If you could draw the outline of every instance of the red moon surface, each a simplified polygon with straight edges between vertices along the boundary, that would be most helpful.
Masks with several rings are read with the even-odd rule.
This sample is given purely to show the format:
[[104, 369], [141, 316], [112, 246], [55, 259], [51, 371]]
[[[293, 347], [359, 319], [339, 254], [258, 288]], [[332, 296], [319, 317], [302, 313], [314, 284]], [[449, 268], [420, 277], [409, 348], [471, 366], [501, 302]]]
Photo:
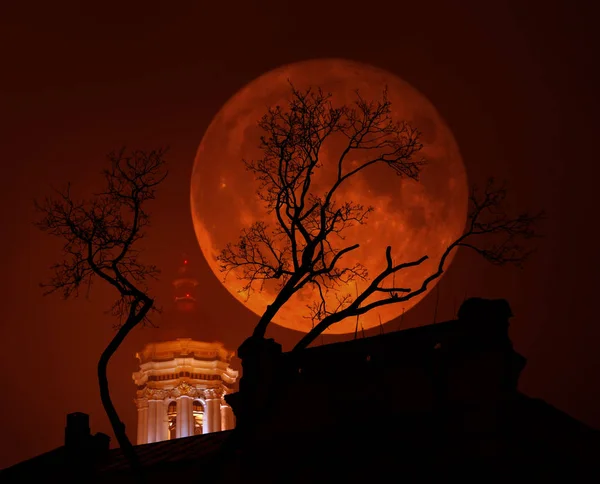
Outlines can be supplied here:
[[[365, 170], [342, 186], [336, 199], [340, 202], [348, 200], [375, 208], [365, 225], [353, 227], [345, 233], [344, 245], [360, 244], [360, 248], [343, 257], [341, 266], [350, 266], [359, 261], [369, 270], [369, 279], [338, 288], [339, 293], [354, 295], [385, 267], [385, 248], [390, 245], [395, 263], [415, 260], [426, 254], [430, 259], [419, 266], [397, 273], [394, 285], [415, 289], [433, 272], [445, 248], [463, 232], [466, 220], [468, 188], [464, 164], [451, 131], [431, 103], [413, 87], [395, 75], [370, 65], [339, 59], [321, 59], [289, 64], [266, 73], [239, 90], [219, 111], [205, 133], [196, 155], [191, 182], [191, 206], [193, 222], [198, 242], [211, 269], [232, 295], [258, 316], [275, 297], [277, 280], [268, 282], [261, 292], [241, 293], [242, 283], [234, 272], [225, 279], [219, 268], [217, 256], [227, 243], [237, 241], [243, 228], [261, 219], [273, 226], [274, 220], [256, 195], [257, 185], [252, 174], [246, 170], [242, 160], [262, 158], [259, 143], [262, 133], [257, 123], [270, 106], [281, 105], [284, 109], [290, 96], [290, 81], [297, 88], [319, 87], [332, 94], [333, 106], [354, 103], [357, 89], [363, 99], [379, 100], [386, 86], [395, 121], [408, 121], [421, 132], [423, 148], [419, 154], [429, 163], [423, 168], [419, 182], [399, 177], [387, 166], [376, 166]], [[307, 286], [293, 297], [280, 311], [273, 321], [278, 325], [303, 332], [309, 331], [313, 325], [307, 305], [316, 299], [314, 290]], [[360, 317], [359, 327], [369, 329], [396, 318], [419, 302], [424, 294], [405, 302], [382, 306]], [[339, 146], [324, 145], [321, 155], [324, 174], [314, 186], [314, 193], [323, 193], [325, 176], [336, 164]], [[355, 318], [332, 325], [327, 332], [338, 334], [355, 332]], [[327, 296], [330, 308], [336, 305], [335, 292], [331, 291]]]

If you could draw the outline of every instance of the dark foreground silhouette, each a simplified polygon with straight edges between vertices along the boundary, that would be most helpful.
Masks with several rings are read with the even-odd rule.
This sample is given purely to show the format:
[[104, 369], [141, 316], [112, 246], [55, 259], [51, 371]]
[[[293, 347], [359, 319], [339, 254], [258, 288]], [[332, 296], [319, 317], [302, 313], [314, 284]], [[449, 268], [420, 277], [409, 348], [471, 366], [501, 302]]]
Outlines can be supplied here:
[[[364, 482], [384, 481], [423, 482], [452, 478], [477, 482], [534, 481], [597, 482], [596, 460], [600, 450], [600, 434], [543, 401], [523, 395], [517, 389], [518, 378], [527, 361], [513, 349], [508, 333], [510, 308], [506, 301], [472, 298], [461, 306], [457, 320], [346, 342], [307, 349], [297, 354], [281, 353], [281, 347], [272, 340], [249, 338], [239, 349], [244, 371], [239, 392], [227, 397], [237, 417], [237, 429], [135, 447], [150, 483], [184, 478], [189, 482], [321, 482], [329, 481]], [[107, 438], [101, 434], [90, 435], [85, 414], [69, 415], [65, 446], [0, 472], [0, 482], [26, 482], [39, 475], [53, 482], [132, 482], [126, 459], [119, 449], [109, 451]]]

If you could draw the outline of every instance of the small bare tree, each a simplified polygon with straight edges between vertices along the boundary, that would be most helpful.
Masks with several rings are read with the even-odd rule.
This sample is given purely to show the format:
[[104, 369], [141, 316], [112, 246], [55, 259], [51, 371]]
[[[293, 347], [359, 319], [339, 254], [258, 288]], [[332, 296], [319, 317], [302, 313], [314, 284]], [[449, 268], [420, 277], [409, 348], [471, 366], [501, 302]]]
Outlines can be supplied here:
[[[359, 247], [359, 241], [345, 242], [344, 233], [349, 227], [365, 223], [372, 208], [336, 197], [341, 186], [354, 176], [376, 165], [385, 165], [395, 174], [417, 180], [425, 161], [417, 156], [422, 147], [419, 132], [406, 122], [398, 122], [392, 118], [391, 104], [385, 91], [379, 101], [367, 101], [358, 94], [354, 104], [334, 107], [330, 95], [319, 89], [298, 90], [292, 86], [288, 108], [272, 107], [258, 123], [264, 134], [259, 141], [264, 158], [244, 162], [259, 183], [257, 194], [273, 217], [273, 225], [258, 221], [243, 231], [238, 241], [227, 245], [218, 258], [222, 272], [236, 271], [246, 282], [244, 289], [249, 292], [261, 289], [266, 280], [279, 280], [279, 290], [274, 300], [266, 309], [255, 328], [254, 337], [263, 338], [267, 327], [284, 304], [303, 287], [311, 284], [320, 298], [310, 307], [315, 326], [295, 345], [294, 352], [305, 348], [328, 327], [349, 317], [356, 317], [380, 306], [406, 301], [426, 291], [429, 285], [443, 274], [448, 257], [455, 248], [464, 247], [472, 249], [494, 264], [521, 264], [529, 254], [520, 241], [536, 236], [535, 223], [540, 215], [522, 214], [511, 217], [504, 212], [506, 189], [490, 180], [484, 189], [471, 191], [467, 226], [463, 234], [447, 247], [434, 272], [416, 288], [398, 287], [395, 283], [402, 270], [422, 264], [428, 258], [426, 254], [417, 260], [394, 264], [390, 246], [384, 255], [388, 265], [356, 296], [338, 294], [335, 307], [328, 307], [326, 294], [341, 284], [368, 277], [366, 269], [361, 263], [344, 267], [342, 257]], [[324, 193], [315, 193], [313, 182], [316, 172], [322, 167], [321, 150], [325, 141], [335, 136], [345, 141], [337, 157], [337, 174]], [[353, 164], [347, 162], [349, 155], [356, 155]]]
[[110, 168], [104, 171], [105, 189], [87, 200], [77, 200], [71, 193], [70, 186], [53, 197], [48, 197], [35, 206], [40, 217], [36, 224], [42, 230], [63, 240], [64, 260], [52, 266], [54, 275], [48, 283], [42, 285], [48, 293], [61, 292], [64, 298], [77, 297], [82, 287], [90, 287], [95, 278], [100, 278], [117, 290], [117, 297], [112, 307], [112, 312], [118, 319], [115, 335], [101, 355], [98, 364], [97, 370], [101, 399], [119, 444], [134, 469], [141, 472], [136, 454], [111, 399], [107, 376], [107, 367], [110, 359], [131, 330], [139, 324], [148, 322], [149, 313], [154, 307], [154, 300], [150, 297], [147, 282], [148, 278], [156, 278], [159, 272], [156, 266], [143, 263], [140, 259], [139, 241], [143, 238], [150, 219], [146, 204], [155, 197], [157, 187], [166, 177], [164, 149], [149, 151], [134, 151], [127, 155], [123, 149], [109, 154]]

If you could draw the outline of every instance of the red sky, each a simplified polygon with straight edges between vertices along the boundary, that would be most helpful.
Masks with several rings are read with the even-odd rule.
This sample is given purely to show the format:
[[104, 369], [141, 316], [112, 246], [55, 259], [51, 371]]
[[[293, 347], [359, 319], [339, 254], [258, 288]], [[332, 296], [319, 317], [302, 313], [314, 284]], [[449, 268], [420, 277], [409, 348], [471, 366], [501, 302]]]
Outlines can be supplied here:
[[[241, 87], [267, 70], [292, 61], [333, 56], [371, 63], [402, 76], [431, 100], [451, 127], [462, 151], [470, 180], [479, 181], [490, 174], [509, 180], [516, 205], [544, 209], [549, 213], [539, 251], [524, 270], [490, 267], [461, 252], [441, 284], [439, 318], [452, 318], [454, 302], [468, 295], [508, 298], [516, 315], [510, 332], [516, 347], [529, 361], [521, 380], [521, 390], [545, 400], [600, 429], [600, 412], [596, 274], [600, 271], [593, 228], [597, 207], [598, 75], [593, 72], [598, 53], [590, 2], [568, 0], [469, 2], [241, 2], [225, 2], [17, 2], [2, 2], [0, 9], [0, 111], [3, 175], [0, 179], [3, 273], [0, 301], [0, 369], [3, 392], [0, 425], [5, 437], [0, 468], [61, 445], [66, 412], [81, 411], [91, 414], [92, 431], [111, 432], [100, 403], [95, 376], [97, 357], [113, 334], [111, 318], [102, 312], [110, 305], [110, 291], [97, 283], [90, 298], [64, 302], [57, 296], [44, 297], [37, 284], [49, 277], [48, 267], [60, 257], [59, 244], [33, 227], [33, 199], [70, 180], [85, 194], [93, 187], [107, 152], [122, 145], [146, 149], [170, 144], [170, 175], [154, 207], [154, 228], [148, 233], [146, 257], [164, 268], [164, 279], [155, 290], [166, 309], [163, 324], [169, 326], [169, 282], [184, 252], [195, 262], [201, 286], [199, 317], [194, 337], [221, 340], [234, 350], [250, 332], [257, 318], [234, 300], [206, 266], [196, 242], [189, 211], [189, 179], [195, 152], [207, 125], [223, 103]], [[110, 370], [114, 401], [135, 439], [134, 387], [130, 375], [136, 368], [134, 353], [146, 342], [161, 338], [165, 330], [137, 330], [115, 357]], [[406, 326], [432, 322], [433, 295], [406, 315]], [[270, 334], [289, 348], [299, 335], [275, 327]], [[399, 329], [398, 320], [387, 325], [386, 330]]]

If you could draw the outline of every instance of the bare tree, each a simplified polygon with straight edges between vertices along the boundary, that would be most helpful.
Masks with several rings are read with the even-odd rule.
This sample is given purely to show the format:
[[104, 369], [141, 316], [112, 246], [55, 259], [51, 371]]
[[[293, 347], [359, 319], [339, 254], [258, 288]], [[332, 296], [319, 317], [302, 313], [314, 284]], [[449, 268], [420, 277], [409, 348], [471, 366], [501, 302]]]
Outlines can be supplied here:
[[61, 292], [64, 298], [77, 297], [82, 286], [89, 289], [96, 277], [101, 279], [116, 289], [117, 295], [111, 311], [118, 319], [116, 334], [100, 356], [97, 369], [101, 400], [120, 446], [136, 471], [141, 469], [135, 452], [111, 399], [107, 376], [107, 367], [110, 359], [131, 330], [139, 324], [149, 323], [149, 313], [154, 307], [154, 300], [150, 297], [147, 282], [148, 278], [156, 278], [159, 272], [156, 266], [143, 263], [140, 259], [139, 241], [143, 238], [150, 219], [146, 203], [154, 199], [157, 187], [166, 177], [164, 149], [149, 151], [134, 151], [128, 154], [123, 149], [109, 154], [110, 168], [103, 171], [106, 189], [87, 200], [78, 200], [71, 193], [70, 186], [35, 205], [40, 218], [35, 224], [42, 230], [63, 240], [64, 260], [52, 266], [54, 274], [50, 281], [42, 285], [48, 293]]
[[[426, 291], [429, 285], [443, 274], [449, 255], [458, 247], [470, 248], [494, 264], [521, 264], [529, 254], [520, 241], [536, 236], [535, 223], [541, 214], [520, 214], [512, 218], [503, 211], [507, 188], [490, 181], [483, 190], [472, 189], [467, 226], [462, 235], [447, 247], [434, 271], [417, 288], [397, 287], [395, 282], [402, 270], [422, 264], [428, 258], [426, 254], [417, 260], [394, 264], [390, 246], [382, 256], [387, 260], [387, 267], [374, 277], [366, 288], [355, 296], [337, 294], [335, 307], [328, 307], [326, 294], [342, 284], [369, 277], [363, 264], [343, 265], [343, 256], [359, 247], [358, 241], [346, 242], [343, 234], [349, 227], [365, 223], [372, 208], [337, 198], [341, 186], [357, 174], [376, 165], [385, 165], [399, 176], [417, 180], [425, 161], [417, 156], [422, 147], [419, 132], [406, 122], [397, 122], [392, 118], [391, 104], [385, 91], [379, 101], [367, 101], [357, 93], [355, 104], [333, 107], [330, 94], [318, 89], [299, 90], [293, 87], [287, 109], [272, 106], [258, 124], [264, 133], [260, 141], [263, 158], [244, 162], [259, 182], [257, 194], [273, 217], [273, 224], [258, 222], [243, 230], [239, 240], [226, 246], [218, 258], [222, 272], [236, 271], [246, 282], [244, 288], [249, 293], [261, 289], [266, 280], [279, 280], [279, 290], [273, 302], [265, 309], [252, 336], [262, 338], [269, 324], [280, 309], [294, 294], [307, 285], [312, 285], [320, 296], [310, 309], [315, 325], [295, 346], [294, 351], [303, 349], [328, 327], [349, 317], [356, 317], [380, 306], [406, 301]], [[314, 193], [313, 181], [322, 164], [320, 156], [324, 142], [333, 137], [344, 139], [343, 147], [337, 156], [337, 174], [323, 194]], [[348, 163], [351, 154], [357, 155], [361, 162]]]

